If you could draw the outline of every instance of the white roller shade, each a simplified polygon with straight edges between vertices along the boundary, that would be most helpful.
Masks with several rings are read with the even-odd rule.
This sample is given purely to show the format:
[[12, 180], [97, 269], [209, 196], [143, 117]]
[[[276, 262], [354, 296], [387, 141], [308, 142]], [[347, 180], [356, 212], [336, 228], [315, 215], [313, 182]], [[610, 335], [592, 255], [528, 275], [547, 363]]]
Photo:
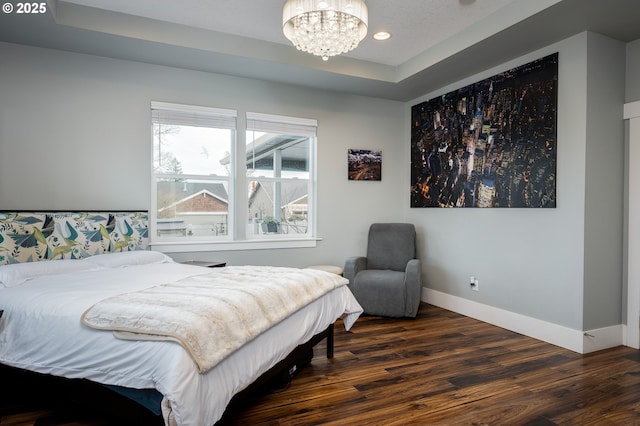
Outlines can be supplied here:
[[270, 133], [276, 133], [289, 135], [310, 136], [316, 136], [317, 130], [317, 121], [312, 119], [304, 119], [284, 116], [247, 112], [246, 116], [247, 120], [247, 130]]
[[232, 129], [236, 129], [236, 111], [216, 108], [188, 106], [168, 103], [152, 102], [152, 119], [154, 123], [173, 125], [186, 125], [190, 126]]

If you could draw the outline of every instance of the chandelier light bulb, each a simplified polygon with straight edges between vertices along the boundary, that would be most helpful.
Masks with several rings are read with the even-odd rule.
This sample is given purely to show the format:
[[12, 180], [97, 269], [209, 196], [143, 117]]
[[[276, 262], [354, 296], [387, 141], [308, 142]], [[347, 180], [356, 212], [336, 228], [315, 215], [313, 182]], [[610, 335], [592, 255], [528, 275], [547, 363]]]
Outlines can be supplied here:
[[368, 24], [368, 11], [364, 0], [288, 0], [283, 7], [283, 33], [297, 49], [320, 57], [326, 61], [329, 57], [348, 52], [356, 48], [361, 40], [366, 36]]

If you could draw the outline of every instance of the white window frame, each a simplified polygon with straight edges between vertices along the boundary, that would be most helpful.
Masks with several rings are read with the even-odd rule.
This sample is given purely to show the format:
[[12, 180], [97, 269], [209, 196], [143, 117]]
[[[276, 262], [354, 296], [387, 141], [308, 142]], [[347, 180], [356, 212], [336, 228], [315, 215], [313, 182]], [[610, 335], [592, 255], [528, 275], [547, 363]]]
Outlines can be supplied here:
[[[246, 132], [254, 131], [308, 137], [309, 141], [308, 173], [307, 186], [308, 203], [307, 208], [307, 232], [304, 234], [299, 234], [299, 238], [313, 238], [316, 234], [316, 175], [317, 120], [307, 119], [285, 116], [251, 112], [246, 112]], [[298, 181], [296, 178], [276, 177], [270, 177], [256, 176], [256, 180], [269, 183], [294, 183]], [[262, 238], [275, 239], [282, 239], [291, 238], [290, 234], [274, 235]], [[245, 153], [247, 159], [249, 153]]]
[[[152, 101], [151, 110], [166, 110], [192, 114], [217, 115], [231, 117], [236, 121], [235, 140], [231, 150], [231, 176], [229, 176], [229, 228], [227, 237], [213, 239], [204, 237], [181, 239], [161, 238], [157, 237], [157, 192], [156, 175], [153, 169], [154, 154], [152, 149], [151, 156], [151, 196], [149, 232], [150, 238], [150, 246], [155, 250], [166, 252], [190, 252], [290, 248], [316, 247], [317, 242], [316, 229], [316, 206], [317, 174], [316, 170], [317, 120], [305, 119], [286, 116], [247, 112], [244, 121], [235, 110], [186, 105]], [[245, 161], [239, 159], [246, 159], [246, 132], [250, 125], [256, 125], [257, 122], [263, 130], [266, 125], [270, 131], [312, 136], [309, 155], [309, 179], [308, 230], [306, 234], [272, 235], [274, 236], [248, 239], [246, 233], [247, 216], [246, 201], [248, 194], [248, 180]], [[190, 175], [179, 175], [183, 178], [198, 178]], [[151, 136], [153, 148], [153, 130]], [[152, 127], [154, 121], [151, 116]]]

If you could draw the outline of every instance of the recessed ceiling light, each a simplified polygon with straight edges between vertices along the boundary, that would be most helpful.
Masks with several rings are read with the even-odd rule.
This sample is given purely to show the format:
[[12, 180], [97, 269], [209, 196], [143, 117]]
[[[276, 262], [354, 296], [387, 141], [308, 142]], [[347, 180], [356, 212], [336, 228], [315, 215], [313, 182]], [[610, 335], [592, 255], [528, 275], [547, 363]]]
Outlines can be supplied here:
[[384, 31], [379, 31], [374, 34], [373, 37], [376, 40], [382, 41], [387, 40], [391, 38], [391, 33]]

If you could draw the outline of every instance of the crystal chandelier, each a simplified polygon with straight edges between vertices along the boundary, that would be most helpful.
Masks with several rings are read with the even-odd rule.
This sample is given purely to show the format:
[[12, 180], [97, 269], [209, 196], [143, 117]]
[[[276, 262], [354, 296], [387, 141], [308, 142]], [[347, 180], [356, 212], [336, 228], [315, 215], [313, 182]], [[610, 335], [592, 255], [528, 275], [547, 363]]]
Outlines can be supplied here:
[[368, 11], [364, 0], [288, 0], [285, 4], [283, 10], [283, 33], [294, 44], [297, 49], [319, 56], [326, 61], [329, 57], [352, 51], [366, 35], [368, 23]]

